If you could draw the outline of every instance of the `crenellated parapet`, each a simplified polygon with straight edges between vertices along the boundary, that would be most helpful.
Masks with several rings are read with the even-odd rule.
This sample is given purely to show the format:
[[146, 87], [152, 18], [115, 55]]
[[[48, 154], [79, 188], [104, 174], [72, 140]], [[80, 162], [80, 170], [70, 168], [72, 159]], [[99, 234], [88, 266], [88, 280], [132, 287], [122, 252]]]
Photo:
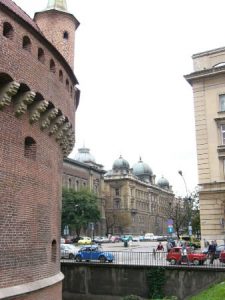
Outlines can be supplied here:
[[45, 131], [49, 136], [54, 138], [59, 145], [63, 153], [63, 157], [67, 157], [72, 150], [75, 142], [74, 132], [72, 128], [72, 124], [68, 120], [68, 118], [61, 113], [60, 109], [54, 107], [52, 103], [44, 99], [40, 100], [36, 100], [36, 93], [32, 91], [19, 92], [20, 85], [17, 81], [13, 81], [6, 83], [2, 84], [0, 91], [0, 110], [3, 110], [5, 106], [13, 105], [14, 109], [14, 113], [17, 118], [21, 117], [23, 114], [28, 113], [30, 125], [39, 122], [40, 130]]

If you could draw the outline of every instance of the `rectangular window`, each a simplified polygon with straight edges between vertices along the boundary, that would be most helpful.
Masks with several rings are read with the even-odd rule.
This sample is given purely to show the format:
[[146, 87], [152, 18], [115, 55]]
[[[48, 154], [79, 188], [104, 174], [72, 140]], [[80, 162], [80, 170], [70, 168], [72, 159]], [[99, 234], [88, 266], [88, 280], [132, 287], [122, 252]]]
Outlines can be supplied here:
[[225, 94], [221, 95], [219, 95], [219, 103], [220, 101], [219, 105], [220, 103], [220, 111], [225, 111]]
[[225, 145], [225, 124], [221, 125], [221, 141], [222, 145]]

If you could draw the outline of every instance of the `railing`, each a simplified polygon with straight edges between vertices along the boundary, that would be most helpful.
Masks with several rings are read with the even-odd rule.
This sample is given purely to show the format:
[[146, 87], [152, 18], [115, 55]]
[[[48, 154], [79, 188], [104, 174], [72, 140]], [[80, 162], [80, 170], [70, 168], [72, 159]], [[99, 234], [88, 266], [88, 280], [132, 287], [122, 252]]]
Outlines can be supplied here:
[[[167, 258], [167, 252], [140, 252], [129, 250], [125, 251], [103, 251], [105, 257], [109, 254], [113, 255], [113, 259], [112, 264], [122, 265], [143, 266], [159, 266], [184, 267], [213, 268], [217, 268], [225, 271], [225, 263], [221, 263], [219, 259], [215, 259], [211, 265], [209, 256], [205, 261], [201, 261], [196, 258], [192, 260], [190, 257], [189, 261], [184, 261], [181, 257], [168, 261]], [[87, 263], [95, 263], [100, 260], [94, 259], [94, 253], [92, 257], [91, 255], [88, 259], [81, 261]], [[73, 259], [62, 259], [61, 262], [76, 262], [76, 257]], [[110, 263], [107, 260], [106, 263]]]

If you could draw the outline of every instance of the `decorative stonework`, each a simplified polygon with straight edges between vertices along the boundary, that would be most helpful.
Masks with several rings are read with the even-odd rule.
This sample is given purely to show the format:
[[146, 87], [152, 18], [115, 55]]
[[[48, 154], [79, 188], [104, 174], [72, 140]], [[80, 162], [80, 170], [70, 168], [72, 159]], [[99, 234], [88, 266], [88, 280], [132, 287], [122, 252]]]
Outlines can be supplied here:
[[53, 108], [49, 110], [48, 110], [42, 118], [41, 116], [41, 129], [44, 130], [44, 129], [49, 128], [49, 127], [51, 123], [51, 121], [55, 119], [59, 111], [57, 108]]
[[[21, 94], [16, 95], [19, 89], [20, 84], [14, 81], [7, 83], [0, 89], [0, 110], [4, 108], [7, 105], [13, 104], [15, 111], [15, 116], [19, 117], [27, 112], [29, 115], [29, 122], [32, 124], [40, 120], [40, 129], [43, 130], [48, 129], [48, 136], [54, 136], [56, 141], [59, 145], [62, 151], [64, 158], [67, 157], [72, 150], [75, 142], [74, 132], [72, 128], [72, 124], [68, 121], [66, 116], [59, 114], [61, 113], [59, 109], [54, 107], [49, 108], [49, 102], [45, 100], [35, 101], [36, 92], [28, 91]], [[11, 101], [13, 97], [14, 101]]]
[[33, 102], [36, 95], [37, 94], [31, 91], [28, 91], [22, 94], [17, 98], [16, 97], [15, 104], [15, 116], [18, 117], [23, 114], [27, 111], [27, 106]]
[[44, 100], [37, 102], [31, 110], [30, 115], [30, 122], [31, 124], [39, 120], [41, 116], [41, 112], [42, 114], [47, 108], [49, 104], [49, 102], [45, 100]]
[[12, 98], [17, 92], [20, 86], [20, 84], [14, 81], [12, 81], [3, 86], [0, 91], [0, 109], [3, 109], [6, 105], [10, 105], [12, 100]]

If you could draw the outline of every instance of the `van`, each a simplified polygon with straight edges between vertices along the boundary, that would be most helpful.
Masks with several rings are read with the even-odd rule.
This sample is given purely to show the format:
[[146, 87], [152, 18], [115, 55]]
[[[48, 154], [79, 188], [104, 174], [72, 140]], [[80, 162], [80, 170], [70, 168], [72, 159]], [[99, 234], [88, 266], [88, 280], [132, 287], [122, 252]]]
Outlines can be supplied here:
[[145, 241], [150, 240], [154, 240], [155, 238], [154, 234], [152, 233], [147, 233], [144, 235], [144, 239]]

